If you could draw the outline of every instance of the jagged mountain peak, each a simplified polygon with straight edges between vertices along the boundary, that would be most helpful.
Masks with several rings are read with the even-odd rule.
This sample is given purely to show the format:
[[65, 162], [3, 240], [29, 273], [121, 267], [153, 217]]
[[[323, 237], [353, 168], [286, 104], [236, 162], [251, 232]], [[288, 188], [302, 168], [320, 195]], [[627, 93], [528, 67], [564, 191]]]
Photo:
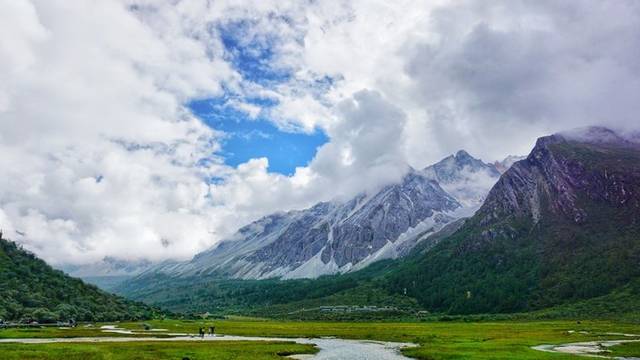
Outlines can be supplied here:
[[[625, 286], [639, 275], [637, 265], [640, 247], [640, 146], [617, 132], [604, 128], [591, 128], [585, 130], [566, 132], [540, 138], [527, 158], [516, 163], [504, 173], [489, 193], [482, 207], [457, 231], [424, 255], [418, 265], [412, 264], [388, 281], [396, 289], [408, 288], [428, 310], [444, 310], [461, 313], [502, 311], [523, 311], [548, 307], [566, 302], [602, 296], [617, 288]], [[472, 297], [453, 296], [463, 290]]]
[[598, 144], [625, 144], [629, 145], [633, 142], [630, 141], [631, 137], [626, 137], [614, 130], [603, 126], [589, 126], [585, 127], [577, 128], [566, 131], [560, 132], [550, 136], [556, 140], [561, 137], [566, 140], [570, 140], [587, 143]]
[[465, 150], [463, 149], [461, 149], [457, 151], [455, 156], [456, 158], [460, 158], [471, 157], [471, 155]]
[[458, 150], [454, 156], [456, 163], [462, 166], [467, 165], [477, 165], [482, 162], [481, 160], [476, 158], [471, 155], [466, 151], [462, 149]]
[[471, 207], [479, 207], [487, 193], [501, 174], [493, 164], [486, 164], [482, 160], [475, 158], [464, 150], [460, 150], [455, 154], [447, 157], [433, 165], [429, 166], [422, 170], [423, 174], [431, 179], [435, 180], [440, 186], [464, 206]]
[[566, 217], [577, 223], [585, 222], [589, 212], [579, 204], [585, 201], [584, 195], [595, 198], [613, 199], [623, 204], [631, 200], [637, 168], [629, 168], [631, 158], [640, 160], [638, 155], [639, 145], [627, 139], [610, 129], [599, 127], [592, 127], [540, 137], [535, 146], [527, 158], [514, 164], [500, 179], [489, 193], [487, 200], [478, 213], [484, 216], [483, 223], [490, 223], [495, 219], [499, 219], [509, 215], [531, 217], [536, 224], [545, 215]]
[[416, 236], [436, 232], [448, 223], [462, 216], [468, 216], [473, 213], [499, 175], [496, 168], [475, 158], [462, 150], [421, 171], [410, 167], [398, 183], [389, 184], [372, 193], [362, 193], [346, 201], [321, 202], [307, 209], [279, 213], [267, 216], [242, 228], [229, 239], [183, 263], [166, 263], [151, 270], [179, 276], [188, 276], [196, 274], [216, 274], [224, 276], [247, 278], [259, 278], [280, 277], [286, 278], [313, 277], [358, 269], [376, 260], [401, 256], [418, 243]]
[[436, 163], [425, 168], [423, 171], [424, 172], [432, 176], [436, 181], [443, 182], [455, 181], [457, 179], [465, 176], [465, 172], [487, 171], [498, 175], [497, 169], [491, 164], [484, 163], [483, 161], [472, 156], [464, 150], [460, 150], [454, 154], [448, 156]]
[[504, 173], [505, 172], [514, 164], [519, 161], [523, 160], [527, 158], [527, 156], [509, 155], [499, 162], [498, 160], [493, 163], [493, 165], [500, 173]]

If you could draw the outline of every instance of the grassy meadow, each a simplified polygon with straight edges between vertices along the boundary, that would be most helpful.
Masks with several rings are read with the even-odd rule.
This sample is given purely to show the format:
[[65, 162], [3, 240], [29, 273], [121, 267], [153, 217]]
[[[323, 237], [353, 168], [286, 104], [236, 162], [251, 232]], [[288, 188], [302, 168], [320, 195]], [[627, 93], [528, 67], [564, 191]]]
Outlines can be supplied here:
[[[607, 339], [620, 339], [621, 335], [607, 335], [607, 333], [623, 333], [640, 334], [640, 325], [633, 323], [606, 321], [516, 321], [481, 322], [310, 322], [277, 321], [257, 319], [236, 318], [216, 321], [158, 320], [145, 322], [153, 328], [167, 329], [171, 333], [195, 334], [200, 327], [215, 326], [218, 334], [249, 336], [282, 337], [315, 337], [332, 336], [348, 339], [366, 339], [417, 343], [418, 347], [405, 349], [404, 354], [412, 358], [423, 359], [575, 359], [578, 356], [547, 353], [532, 350], [531, 346], [543, 344], [554, 344]], [[186, 356], [192, 359], [272, 359], [284, 354], [314, 352], [313, 347], [287, 343], [225, 342], [195, 342], [155, 342], [80, 344], [0, 344], [0, 353], [3, 359], [87, 359], [181, 359]], [[0, 330], [0, 338], [32, 337], [132, 336], [122, 334], [102, 333], [97, 325], [91, 328], [81, 327], [63, 330], [55, 328], [35, 329], [12, 329]], [[640, 347], [636, 342], [611, 348], [616, 355], [640, 356]], [[144, 331], [143, 323], [137, 322], [117, 323], [119, 328], [129, 329], [137, 332], [133, 336], [163, 336]]]
[[221, 341], [217, 342], [157, 342], [106, 343], [78, 343], [36, 344], [0, 344], [0, 356], [3, 360], [46, 359], [84, 360], [88, 359], [123, 360], [189, 359], [193, 360], [200, 359], [224, 360], [233, 359], [246, 359], [259, 360], [282, 359], [285, 355], [296, 354], [312, 354], [317, 350], [311, 345], [304, 345], [292, 343], [270, 342]]
[[[420, 347], [403, 350], [405, 355], [419, 359], [576, 359], [576, 356], [545, 353], [530, 348], [542, 344], [555, 344], [606, 339], [617, 339], [621, 337], [605, 333], [627, 333], [640, 334], [640, 325], [629, 323], [605, 321], [529, 321], [471, 322], [376, 322], [286, 322], [249, 320], [228, 320], [215, 322], [217, 332], [228, 334], [248, 336], [301, 337], [312, 337], [333, 336], [341, 338], [379, 340], [417, 343]], [[200, 322], [165, 322], [152, 322], [153, 326], [168, 328], [172, 331], [196, 332]], [[636, 356], [640, 354], [632, 349], [627, 351]], [[126, 324], [125, 327], [135, 327], [135, 324]]]

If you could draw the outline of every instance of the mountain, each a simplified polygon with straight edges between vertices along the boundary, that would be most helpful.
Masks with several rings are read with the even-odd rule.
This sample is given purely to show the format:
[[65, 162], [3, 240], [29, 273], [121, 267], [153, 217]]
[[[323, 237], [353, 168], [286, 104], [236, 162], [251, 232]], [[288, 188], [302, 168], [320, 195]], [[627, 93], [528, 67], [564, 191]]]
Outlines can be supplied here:
[[387, 185], [374, 194], [361, 194], [346, 202], [322, 202], [308, 209], [270, 215], [242, 228], [230, 239], [223, 241], [213, 248], [197, 255], [189, 262], [165, 262], [142, 273], [142, 277], [160, 273], [175, 277], [210, 276], [251, 279], [282, 278], [315, 278], [321, 275], [343, 273], [360, 269], [378, 260], [397, 257], [407, 254], [420, 240], [456, 219], [473, 214], [490, 188], [500, 175], [493, 165], [486, 164], [463, 151], [458, 153], [420, 171], [411, 169], [402, 179], [400, 183]]
[[636, 310], [640, 297], [640, 138], [626, 138], [608, 129], [595, 127], [540, 138], [529, 156], [511, 166], [491, 189], [481, 207], [469, 218], [462, 218], [444, 225], [439, 231], [416, 235], [412, 249], [401, 259], [381, 261], [357, 271], [315, 279], [281, 280], [250, 280], [173, 277], [158, 272], [145, 279], [139, 278], [118, 290], [130, 296], [178, 310], [203, 311], [233, 311], [261, 316], [298, 317], [301, 308], [311, 309], [329, 305], [365, 305], [394, 306], [455, 314], [520, 312], [545, 309], [541, 314], [568, 316], [593, 316], [615, 313], [617, 309]]
[[495, 166], [487, 164], [478, 159], [472, 157], [465, 150], [460, 150], [454, 155], [447, 157], [439, 162], [424, 169], [423, 174], [429, 178], [437, 182], [445, 191], [451, 195], [465, 207], [476, 208], [481, 205], [488, 191], [495, 183], [501, 174]]
[[526, 156], [522, 156], [510, 155], [501, 161], [495, 161], [493, 164], [496, 169], [500, 172], [503, 173], [507, 171], [513, 164], [521, 160], [527, 159], [526, 158]]
[[608, 129], [594, 127], [540, 138], [527, 158], [514, 164], [491, 189], [483, 205], [460, 229], [418, 258], [403, 264], [400, 269], [386, 280], [389, 292], [405, 291], [428, 310], [455, 313], [508, 312], [538, 309], [603, 296], [626, 286], [640, 277], [640, 146], [639, 142], [631, 141]]
[[105, 292], [52, 268], [34, 255], [24, 250], [13, 242], [0, 238], [0, 319], [10, 320], [31, 319], [43, 322], [60, 320], [65, 321], [72, 319], [86, 321], [106, 321], [151, 318], [154, 312], [152, 308], [146, 305], [127, 300]]
[[95, 285], [104, 290], [110, 291], [123, 282], [145, 271], [153, 265], [152, 261], [144, 260], [137, 260], [131, 261], [123, 260], [112, 257], [104, 257], [100, 262], [78, 265], [72, 265], [68, 264], [61, 267], [60, 269], [71, 276], [80, 278], [86, 282]]

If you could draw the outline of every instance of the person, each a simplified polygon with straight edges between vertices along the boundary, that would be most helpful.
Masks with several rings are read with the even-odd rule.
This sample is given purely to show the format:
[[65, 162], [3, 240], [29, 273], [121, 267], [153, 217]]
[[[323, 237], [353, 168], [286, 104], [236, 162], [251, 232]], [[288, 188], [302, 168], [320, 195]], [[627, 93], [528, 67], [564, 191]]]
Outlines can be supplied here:
[[214, 336], [215, 332], [215, 326], [210, 326], [209, 331], [210, 329], [210, 336]]
[[204, 338], [204, 332], [205, 334], [203, 327], [200, 327], [199, 330], [199, 336], [202, 338]]

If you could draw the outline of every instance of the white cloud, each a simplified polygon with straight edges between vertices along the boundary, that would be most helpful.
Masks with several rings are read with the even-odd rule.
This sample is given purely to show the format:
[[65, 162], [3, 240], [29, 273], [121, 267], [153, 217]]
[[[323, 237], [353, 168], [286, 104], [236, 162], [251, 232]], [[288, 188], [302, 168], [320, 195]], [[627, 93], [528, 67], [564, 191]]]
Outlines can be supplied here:
[[[316, 103], [333, 106], [364, 88], [377, 91], [407, 114], [405, 156], [413, 166], [424, 166], [462, 147], [490, 161], [511, 153], [520, 154], [528, 152], [536, 137], [571, 127], [598, 124], [621, 127], [634, 126], [639, 104], [635, 99], [640, 89], [640, 69], [637, 64], [637, 44], [640, 37], [640, 7], [635, 1], [575, 1], [570, 3], [493, 0], [484, 2], [464, 1], [385, 2], [381, 1], [317, 2], [306, 9], [305, 37], [294, 64], [298, 93], [306, 91], [297, 82], [324, 75], [332, 76], [336, 81], [329, 90], [316, 97]], [[320, 121], [319, 126], [332, 126]]]
[[[592, 123], [623, 127], [637, 123], [640, 68], [637, 62], [640, 10], [636, 2], [575, 1], [565, 5], [552, 1], [342, 1], [324, 2], [161, 0], [71, 2], [60, 0], [0, 0], [0, 204], [0, 225], [9, 235], [52, 262], [91, 262], [108, 255], [127, 259], [187, 257], [232, 233], [239, 226], [270, 212], [305, 207], [321, 200], [348, 196], [398, 179], [408, 166], [423, 167], [462, 147], [486, 160], [527, 152], [537, 135]], [[254, 118], [265, 115], [284, 130], [308, 132], [320, 127], [330, 138], [307, 167], [299, 167], [291, 177], [268, 172], [268, 159], [254, 159], [235, 168], [225, 166], [219, 154], [222, 134], [195, 119], [183, 106], [188, 100], [229, 95], [229, 105]], [[272, 52], [263, 70], [288, 73], [287, 81], [263, 82], [245, 78], [233, 65], [233, 55], [224, 45], [220, 33], [230, 26], [248, 52]], [[274, 107], [261, 108], [247, 100], [256, 97], [278, 102]]]
[[[211, 242], [208, 217], [216, 210], [205, 200], [209, 190], [204, 179], [221, 166], [215, 156], [208, 169], [197, 166], [199, 159], [208, 158], [217, 150], [216, 133], [183, 110], [180, 105], [189, 98], [220, 93], [222, 83], [236, 81], [237, 75], [223, 60], [207, 53], [206, 46], [183, 33], [167, 35], [156, 32], [117, 2], [72, 3], [65, 1], [2, 1], [0, 26], [6, 27], [0, 34], [0, 77], [7, 80], [0, 84], [3, 104], [0, 114], [0, 167], [4, 170], [0, 182], [0, 205], [3, 211], [2, 227], [14, 230], [14, 234], [7, 234], [52, 262], [96, 260], [109, 253], [127, 258], [146, 257], [188, 256]], [[162, 246], [162, 239], [168, 239], [168, 246]]]

